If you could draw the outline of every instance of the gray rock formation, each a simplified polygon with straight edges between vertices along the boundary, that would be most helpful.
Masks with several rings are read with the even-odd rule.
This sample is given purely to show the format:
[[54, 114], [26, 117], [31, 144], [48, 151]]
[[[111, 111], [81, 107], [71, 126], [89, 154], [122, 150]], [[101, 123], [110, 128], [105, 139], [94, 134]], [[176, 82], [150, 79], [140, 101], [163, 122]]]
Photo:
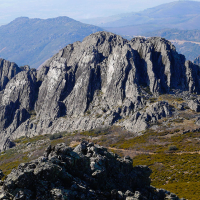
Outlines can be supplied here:
[[[14, 139], [21, 136], [32, 136], [40, 134], [53, 133], [63, 131], [87, 130], [95, 128], [110, 126], [114, 124], [118, 124], [133, 132], [139, 132], [146, 129], [151, 123], [155, 123], [159, 119], [170, 115], [171, 111], [168, 103], [164, 101], [153, 104], [148, 102], [149, 97], [159, 95], [159, 93], [167, 93], [174, 89], [182, 91], [187, 91], [191, 93], [200, 93], [200, 82], [199, 80], [200, 68], [189, 61], [185, 61], [184, 56], [177, 53], [174, 46], [167, 40], [160, 38], [135, 38], [130, 41], [126, 40], [121, 37], [111, 33], [105, 32], [98, 32], [87, 37], [81, 42], [76, 42], [67, 46], [46, 62], [44, 66], [38, 71], [30, 69], [26, 66], [21, 68], [15, 67], [21, 72], [14, 76], [4, 87], [0, 94], [1, 109], [0, 116], [0, 128], [2, 137], [0, 143], [1, 150], [7, 138]], [[4, 68], [9, 65], [3, 65]]]
[[32, 200], [36, 199], [41, 200], [55, 200], [59, 199], [61, 200], [68, 199], [73, 200], [78, 199], [93, 200], [100, 199], [104, 200], [108, 199], [125, 200], [156, 200], [173, 199], [180, 200], [177, 196], [169, 192], [162, 189], [157, 189], [150, 186], [150, 178], [151, 170], [146, 166], [139, 166], [133, 167], [130, 157], [121, 158], [117, 155], [109, 152], [103, 147], [86, 142], [83, 142], [73, 149], [67, 146], [63, 143], [59, 144], [54, 147], [49, 146], [43, 156], [28, 163], [23, 163], [19, 165], [17, 169], [13, 169], [11, 173], [6, 178], [1, 189], [0, 199], [25, 200]]
[[139, 131], [142, 131], [148, 128], [150, 123], [156, 123], [158, 119], [162, 119], [160, 118], [165, 117], [172, 115], [171, 110], [167, 102], [162, 101], [151, 104], [145, 110], [136, 112], [128, 119], [118, 123], [121, 126], [125, 128], [130, 131], [135, 129]]
[[29, 70], [26, 67], [24, 72], [16, 64], [8, 62], [9, 61], [2, 60], [3, 65], [0, 69], [2, 72], [2, 80], [11, 80], [3, 83], [6, 83], [1, 85], [3, 90], [0, 93], [0, 117], [1, 121], [0, 126], [1, 136], [1, 140], [6, 142], [0, 148], [4, 150], [13, 145], [10, 139], [10, 134], [18, 128], [25, 121], [30, 118], [30, 111], [34, 110], [34, 105], [37, 98], [38, 89], [38, 85], [36, 77], [36, 70], [33, 69]]
[[200, 112], [200, 104], [198, 100], [196, 99], [194, 100], [190, 100], [188, 103], [188, 107], [192, 110], [196, 112]]
[[1, 92], [4, 88], [5, 89], [6, 84], [17, 74], [22, 70], [15, 64], [16, 63], [10, 62], [0, 58], [0, 90]]

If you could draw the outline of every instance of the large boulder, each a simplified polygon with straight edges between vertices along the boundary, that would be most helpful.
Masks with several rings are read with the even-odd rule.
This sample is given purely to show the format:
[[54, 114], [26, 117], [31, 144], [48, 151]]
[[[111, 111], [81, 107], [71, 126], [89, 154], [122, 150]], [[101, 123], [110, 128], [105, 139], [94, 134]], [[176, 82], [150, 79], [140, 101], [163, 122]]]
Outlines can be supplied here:
[[192, 110], [196, 112], [200, 112], [200, 104], [198, 100], [190, 100], [188, 103], [188, 107]]

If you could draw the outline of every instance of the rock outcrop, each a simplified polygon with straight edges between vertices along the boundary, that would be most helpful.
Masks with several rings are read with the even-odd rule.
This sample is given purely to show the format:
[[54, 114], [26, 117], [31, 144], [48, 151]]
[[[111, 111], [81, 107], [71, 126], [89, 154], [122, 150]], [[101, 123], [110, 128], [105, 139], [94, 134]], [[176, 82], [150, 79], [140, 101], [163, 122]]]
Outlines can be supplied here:
[[5, 89], [6, 84], [17, 74], [22, 70], [15, 64], [16, 63], [10, 62], [0, 58], [0, 90], [1, 92], [4, 88]]
[[59, 144], [54, 147], [49, 146], [43, 156], [28, 163], [23, 163], [19, 165], [17, 169], [13, 169], [11, 173], [6, 178], [2, 184], [3, 185], [0, 192], [0, 199], [36, 200], [34, 199], [43, 200], [58, 200], [71, 199], [69, 200], [82, 199], [93, 200], [100, 199], [104, 200], [108, 199], [119, 200], [156, 200], [173, 199], [180, 200], [177, 196], [167, 191], [150, 186], [150, 178], [151, 170], [146, 166], [139, 166], [133, 167], [130, 157], [121, 158], [117, 155], [109, 152], [101, 146], [86, 142], [83, 142], [73, 149], [67, 146], [63, 143]]
[[[106, 32], [98, 32], [87, 37], [81, 42], [76, 42], [67, 46], [46, 62], [44, 66], [38, 71], [25, 66], [20, 68], [13, 64], [6, 64], [0, 65], [3, 71], [12, 71], [13, 65], [16, 72], [11, 76], [6, 75], [10, 81], [2, 81], [2, 90], [0, 93], [1, 110], [0, 115], [0, 122], [1, 138], [0, 144], [1, 150], [7, 138], [14, 139], [21, 136], [32, 136], [40, 134], [53, 133], [61, 131], [87, 130], [102, 127], [110, 126], [116, 123], [133, 132], [137, 133], [145, 129], [152, 123], [163, 117], [171, 115], [171, 109], [167, 102], [161, 101], [154, 104], [149, 103], [148, 99], [161, 93], [167, 93], [173, 90], [187, 91], [190, 93], [200, 93], [200, 68], [196, 65], [189, 61], [185, 61], [185, 57], [177, 53], [174, 46], [168, 41], [162, 38], [135, 38], [129, 41], [117, 35]], [[10, 63], [5, 61], [2, 63]]]
[[188, 103], [188, 107], [192, 110], [196, 112], [200, 112], [200, 104], [198, 100], [196, 99], [194, 100], [190, 100]]

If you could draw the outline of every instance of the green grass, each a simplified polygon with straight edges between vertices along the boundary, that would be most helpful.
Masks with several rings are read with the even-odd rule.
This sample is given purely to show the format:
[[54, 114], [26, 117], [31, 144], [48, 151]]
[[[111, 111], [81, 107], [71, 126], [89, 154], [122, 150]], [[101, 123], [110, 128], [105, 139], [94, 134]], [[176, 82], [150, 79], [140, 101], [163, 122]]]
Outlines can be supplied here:
[[[184, 134], [176, 133], [180, 130], [176, 129], [178, 130], [171, 131], [167, 131], [157, 132], [149, 130], [147, 131], [142, 135], [131, 139], [127, 139], [126, 136], [123, 136], [119, 137], [115, 143], [110, 144], [111, 147], [113, 147], [121, 149], [132, 149], [136, 150], [153, 152], [158, 153], [165, 153], [169, 151], [169, 146], [176, 146], [177, 148], [177, 152], [187, 152], [200, 151], [200, 140], [197, 138], [200, 138], [200, 132], [193, 133], [191, 132]], [[166, 135], [170, 135], [169, 137]]]
[[107, 128], [100, 128], [98, 129], [94, 129], [87, 131], [80, 132], [80, 135], [85, 136], [89, 136], [96, 137], [100, 135], [105, 135], [109, 134], [109, 129]]
[[64, 132], [60, 132], [52, 134], [49, 136], [50, 140], [53, 140], [61, 138], [67, 135], [69, 133], [66, 131], [62, 131]]
[[14, 149], [10, 149], [5, 152], [3, 152], [0, 156], [0, 168], [3, 172], [5, 176], [9, 174], [12, 170], [13, 169], [17, 167], [21, 163], [26, 162], [28, 161], [27, 152], [25, 153], [19, 152], [21, 153], [16, 152]]
[[154, 103], [157, 102], [157, 98], [150, 98], [149, 101], [150, 99], [150, 103]]
[[151, 177], [152, 185], [158, 188], [163, 188], [175, 193], [180, 197], [189, 198], [187, 199], [194, 200], [199, 199], [200, 189], [200, 170], [199, 166], [200, 160], [200, 154], [185, 154], [181, 155], [171, 154], [156, 154], [154, 155], [139, 155], [133, 158], [133, 166], [142, 165], [147, 165], [152, 171]]
[[168, 184], [164, 186], [163, 187], [163, 188], [169, 191], [173, 191], [176, 194], [181, 198], [183, 198], [183, 197], [189, 200], [198, 200], [200, 196], [200, 182], [181, 182], [183, 183], [178, 183]]
[[21, 143], [25, 144], [29, 142], [31, 143], [36, 142], [39, 140], [45, 140], [50, 137], [49, 136], [48, 134], [44, 135], [41, 135], [33, 137], [29, 138], [31, 137], [27, 137], [23, 136], [13, 141], [16, 143]]

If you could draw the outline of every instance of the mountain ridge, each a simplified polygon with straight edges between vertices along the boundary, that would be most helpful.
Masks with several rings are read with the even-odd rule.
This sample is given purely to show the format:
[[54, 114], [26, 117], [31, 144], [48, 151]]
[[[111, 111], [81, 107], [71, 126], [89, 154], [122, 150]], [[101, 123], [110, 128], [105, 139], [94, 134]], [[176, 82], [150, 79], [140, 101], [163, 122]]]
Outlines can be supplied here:
[[60, 49], [67, 45], [67, 44], [72, 43], [78, 40], [81, 40], [88, 35], [94, 32], [103, 30], [101, 28], [94, 26], [81, 23], [68, 17], [61, 17], [46, 19], [40, 19], [38, 18], [30, 19], [27, 17], [21, 17], [16, 19], [8, 24], [0, 27], [0, 40], [1, 38], [0, 47], [0, 57], [18, 63], [19, 66], [25, 65], [29, 65], [34, 68], [39, 67], [44, 61], [48, 59], [52, 56]]
[[[76, 42], [65, 47], [45, 63], [39, 71], [27, 68], [22, 68], [6, 85], [2, 90], [0, 94], [1, 108], [1, 129], [2, 133], [1, 144], [1, 149], [9, 148], [9, 141], [24, 136], [31, 137], [39, 134], [52, 133], [69, 130], [71, 131], [82, 130], [88, 130], [96, 128], [118, 125], [137, 134], [145, 130], [160, 119], [172, 116], [174, 111], [167, 101], [163, 100], [151, 103], [151, 98], [158, 96], [163, 93], [170, 93], [187, 100], [199, 97], [195, 94], [200, 94], [200, 68], [189, 61], [185, 61], [185, 57], [177, 53], [175, 47], [168, 41], [162, 38], [135, 38], [130, 41], [124, 39], [120, 36], [106, 32], [98, 32], [87, 37], [81, 42]], [[187, 105], [195, 110], [199, 109], [198, 102], [191, 102]]]
[[92, 19], [84, 20], [84, 22], [88, 22], [99, 26], [104, 28], [108, 31], [115, 32], [113, 33], [124, 35], [143, 35], [148, 32], [155, 31], [166, 28], [175, 28], [185, 30], [190, 29], [188, 30], [195, 29], [200, 29], [200, 28], [197, 24], [200, 16], [199, 11], [200, 3], [196, 1], [177, 1], [164, 4], [138, 12], [128, 13], [116, 16], [116, 19], [115, 21], [115, 16], [111, 17], [111, 22], [102, 23], [99, 18], [99, 23], [92, 22]]

